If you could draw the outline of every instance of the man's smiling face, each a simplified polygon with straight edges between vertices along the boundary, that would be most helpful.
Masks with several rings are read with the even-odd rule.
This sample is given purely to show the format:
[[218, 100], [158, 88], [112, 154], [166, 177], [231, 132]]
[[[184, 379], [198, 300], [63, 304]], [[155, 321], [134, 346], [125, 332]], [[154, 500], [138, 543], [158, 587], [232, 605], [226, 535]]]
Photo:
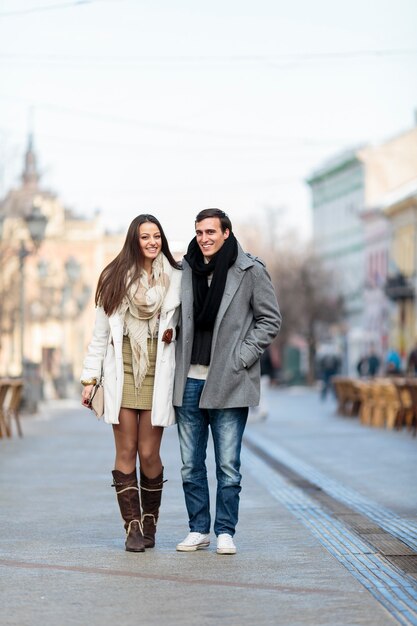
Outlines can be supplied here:
[[220, 219], [217, 217], [210, 217], [196, 223], [195, 229], [196, 233], [196, 239], [202, 253], [209, 260], [218, 252], [228, 237], [230, 233], [229, 229], [222, 231]]

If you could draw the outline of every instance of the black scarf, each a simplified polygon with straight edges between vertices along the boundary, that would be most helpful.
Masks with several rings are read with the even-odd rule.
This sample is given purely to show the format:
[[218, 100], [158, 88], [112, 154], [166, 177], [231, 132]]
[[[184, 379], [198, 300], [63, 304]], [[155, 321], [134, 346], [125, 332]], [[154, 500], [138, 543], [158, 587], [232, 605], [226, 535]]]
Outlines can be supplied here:
[[[210, 359], [212, 336], [214, 325], [223, 295], [229, 268], [235, 263], [238, 253], [238, 245], [234, 235], [231, 231], [229, 236], [216, 254], [211, 259], [209, 263], [205, 263], [203, 255], [195, 238], [190, 243], [185, 258], [192, 270], [192, 277], [194, 308], [194, 336], [191, 364], [210, 365]], [[210, 286], [208, 284], [208, 278], [209, 274], [213, 274]]]

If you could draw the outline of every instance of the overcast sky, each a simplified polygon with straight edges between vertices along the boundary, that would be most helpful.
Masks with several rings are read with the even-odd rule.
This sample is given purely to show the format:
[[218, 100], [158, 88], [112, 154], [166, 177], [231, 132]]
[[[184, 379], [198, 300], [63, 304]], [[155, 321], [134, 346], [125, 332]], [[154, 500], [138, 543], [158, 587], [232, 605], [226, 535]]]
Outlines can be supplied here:
[[417, 98], [417, 0], [290, 0], [94, 0], [81, 2], [66, 0], [0, 0], [0, 194], [16, 183], [22, 167], [31, 107], [36, 148], [45, 186], [59, 194], [65, 204], [87, 217], [99, 208], [108, 227], [125, 227], [137, 213], [152, 212], [160, 219], [170, 238], [188, 240], [193, 234], [193, 218], [200, 209], [215, 206], [226, 210], [234, 222], [263, 219], [267, 210], [277, 209], [280, 232], [294, 226], [306, 238], [311, 228], [310, 196], [304, 181], [307, 175], [328, 157], [354, 145], [378, 142], [413, 126]]

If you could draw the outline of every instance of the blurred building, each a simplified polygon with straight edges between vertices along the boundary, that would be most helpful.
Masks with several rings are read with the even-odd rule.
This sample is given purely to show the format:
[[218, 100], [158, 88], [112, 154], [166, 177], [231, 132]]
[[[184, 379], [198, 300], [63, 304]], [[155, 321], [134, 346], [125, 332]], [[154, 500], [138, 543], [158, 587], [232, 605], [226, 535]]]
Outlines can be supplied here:
[[[33, 387], [42, 380], [42, 393], [47, 397], [64, 397], [70, 393], [73, 381], [78, 379], [86, 345], [91, 334], [94, 320], [94, 291], [100, 271], [121, 249], [125, 234], [106, 234], [98, 212], [92, 219], [76, 215], [65, 207], [59, 197], [42, 187], [32, 137], [29, 138], [20, 185], [11, 189], [0, 203], [1, 238], [0, 243], [0, 376], [18, 376], [22, 374]], [[36, 219], [43, 222], [43, 234], [31, 236], [30, 223]]]
[[388, 273], [385, 285], [385, 292], [392, 304], [390, 313], [389, 336], [389, 343], [398, 350], [405, 362], [406, 356], [415, 344], [417, 335], [416, 296], [417, 288], [417, 171], [415, 178], [386, 195], [381, 206], [388, 220], [390, 227], [389, 262]]
[[389, 333], [392, 304], [386, 294], [385, 288], [388, 272], [389, 253], [391, 232], [388, 217], [379, 209], [364, 209], [362, 216], [364, 235], [364, 273], [365, 271], [363, 290], [364, 305], [363, 314], [363, 334], [361, 345], [363, 353], [367, 353], [372, 346], [381, 355], [387, 351], [390, 342]]
[[[384, 351], [393, 341], [398, 349], [406, 350], [405, 328], [415, 327], [413, 290], [403, 291], [407, 304], [393, 296], [394, 292], [386, 287], [398, 274], [403, 281], [403, 267], [407, 267], [406, 277], [415, 281], [415, 256], [416, 240], [410, 206], [413, 185], [417, 178], [417, 128], [415, 127], [377, 146], [360, 147], [341, 154], [325, 163], [308, 178], [312, 194], [314, 244], [318, 253], [337, 274], [341, 291], [345, 302], [346, 318], [344, 327], [345, 341], [344, 369], [352, 374], [361, 354], [373, 342], [380, 351]], [[392, 323], [397, 318], [398, 332], [392, 330]], [[397, 202], [402, 208], [407, 197], [407, 210], [398, 208]], [[407, 264], [414, 265], [412, 271]], [[398, 254], [401, 249], [401, 262]]]

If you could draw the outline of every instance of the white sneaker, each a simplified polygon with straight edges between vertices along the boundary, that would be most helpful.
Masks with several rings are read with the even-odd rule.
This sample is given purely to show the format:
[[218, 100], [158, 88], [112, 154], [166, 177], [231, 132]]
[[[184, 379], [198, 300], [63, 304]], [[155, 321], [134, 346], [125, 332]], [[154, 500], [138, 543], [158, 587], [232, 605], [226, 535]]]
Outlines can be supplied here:
[[226, 533], [218, 534], [217, 541], [217, 554], [236, 554], [236, 547], [233, 540], [232, 536]]
[[176, 551], [195, 551], [201, 549], [207, 548], [210, 544], [209, 534], [204, 534], [196, 532], [190, 532], [185, 539], [176, 546]]

